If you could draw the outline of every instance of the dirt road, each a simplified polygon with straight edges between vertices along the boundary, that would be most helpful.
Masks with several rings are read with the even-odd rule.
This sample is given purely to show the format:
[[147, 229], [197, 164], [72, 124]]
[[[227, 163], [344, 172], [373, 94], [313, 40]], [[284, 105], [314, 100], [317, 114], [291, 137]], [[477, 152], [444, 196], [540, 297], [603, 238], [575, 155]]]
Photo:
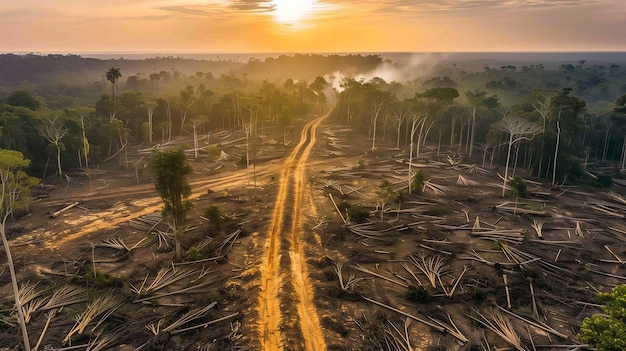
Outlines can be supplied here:
[[[316, 141], [316, 130], [327, 114], [306, 124], [301, 133], [301, 140], [285, 162], [280, 176], [278, 192], [273, 212], [263, 261], [261, 265], [261, 292], [259, 300], [259, 321], [260, 341], [264, 351], [282, 351], [287, 345], [290, 350], [304, 349], [308, 351], [325, 350], [325, 344], [317, 313], [312, 301], [312, 290], [308, 283], [308, 276], [303, 249], [303, 225], [301, 220], [303, 213], [303, 199], [305, 192], [305, 173], [308, 157]], [[292, 308], [289, 303], [295, 303], [299, 329], [296, 334], [302, 334], [302, 345], [293, 345], [293, 341], [285, 335], [294, 333], [284, 328], [290, 324], [284, 322], [293, 317], [293, 312], [288, 317], [284, 311]], [[283, 301], [288, 294], [294, 301]], [[289, 260], [282, 259], [281, 255], [289, 255]], [[287, 286], [294, 291], [285, 292]]]

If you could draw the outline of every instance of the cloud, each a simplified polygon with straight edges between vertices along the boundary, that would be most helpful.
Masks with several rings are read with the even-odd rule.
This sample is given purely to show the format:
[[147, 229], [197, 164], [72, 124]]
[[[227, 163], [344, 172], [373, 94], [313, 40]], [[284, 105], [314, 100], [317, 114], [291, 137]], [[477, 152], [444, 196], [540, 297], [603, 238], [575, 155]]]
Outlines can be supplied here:
[[275, 9], [276, 5], [272, 4], [270, 0], [233, 0], [229, 6], [230, 8], [242, 11], [261, 12], [269, 12]]

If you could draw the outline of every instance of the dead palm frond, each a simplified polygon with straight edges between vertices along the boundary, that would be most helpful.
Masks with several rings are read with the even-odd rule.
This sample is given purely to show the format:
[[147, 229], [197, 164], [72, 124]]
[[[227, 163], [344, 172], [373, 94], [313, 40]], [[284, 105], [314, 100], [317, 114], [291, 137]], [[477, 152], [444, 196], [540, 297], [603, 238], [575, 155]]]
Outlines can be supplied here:
[[150, 232], [155, 235], [157, 240], [159, 250], [169, 251], [173, 248], [175, 240], [175, 235], [173, 232], [167, 231], [157, 230]]
[[101, 338], [101, 334], [98, 334], [94, 340], [90, 342], [85, 351], [93, 351], [110, 350], [110, 348], [109, 347], [114, 345], [114, 344], [117, 339], [115, 336], [111, 335], [106, 335], [102, 337]]
[[522, 344], [519, 334], [516, 332], [510, 319], [506, 317], [495, 308], [488, 308], [484, 313], [480, 313], [478, 310], [474, 309], [474, 313], [469, 315], [469, 317], [486, 327], [512, 346], [519, 351], [529, 351]]
[[345, 280], [343, 269], [343, 262], [336, 262], [334, 270], [338, 277], [341, 289], [345, 292], [350, 292], [354, 289], [355, 285], [361, 281], [365, 278], [357, 278], [352, 274]]
[[338, 191], [342, 194], [343, 194], [341, 187], [341, 183], [336, 180], [330, 179], [321, 179], [317, 181], [317, 182], [321, 184], [324, 188], [329, 189], [334, 189]]
[[54, 292], [47, 302], [42, 308], [44, 310], [50, 310], [74, 304], [83, 302], [87, 300], [86, 296], [84, 294], [84, 289], [76, 286], [70, 285], [66, 285], [62, 287], [54, 291]]
[[442, 321], [430, 316], [427, 317], [436, 324], [443, 328], [450, 334], [455, 337], [460, 341], [464, 343], [468, 342], [469, 340], [459, 329], [452, 319], [451, 315], [448, 312], [447, 316], [449, 322]]
[[538, 236], [538, 237], [542, 238], [543, 237], [542, 230], [544, 223], [545, 222], [534, 220], [533, 219], [533, 223], [532, 227], [536, 232]]
[[52, 319], [56, 315], [57, 311], [58, 310], [54, 309], [45, 314], [46, 316], [46, 322], [41, 333], [39, 338], [36, 344], [33, 349], [34, 351], [38, 350], [40, 345], [44, 338], [49, 327], [50, 323]]
[[63, 340], [63, 343], [67, 343], [74, 334], [82, 334], [86, 328], [94, 322], [96, 318], [101, 317], [92, 329], [93, 330], [98, 326], [116, 310], [122, 306], [122, 302], [109, 295], [98, 297], [89, 303], [81, 314], [76, 317], [76, 321], [74, 325]]
[[131, 246], [126, 245], [122, 238], [118, 238], [112, 237], [114, 238], [108, 238], [103, 240], [99, 243], [94, 246], [101, 247], [112, 248], [125, 253], [131, 252], [135, 249], [144, 246], [143, 242], [147, 239], [143, 238], [138, 242]]
[[142, 283], [138, 288], [131, 284], [131, 290], [138, 295], [143, 295], [148, 294], [161, 289], [179, 281], [180, 280], [192, 275], [196, 272], [192, 270], [188, 270], [176, 269], [171, 266], [167, 266], [160, 269], [150, 284], [146, 285], [147, 281], [149, 277], [149, 274], [145, 277]]
[[186, 313], [179, 318], [173, 321], [166, 326], [164, 319], [162, 319], [145, 327], [152, 332], [156, 336], [163, 332], [167, 332], [171, 335], [182, 333], [194, 329], [207, 327], [209, 325], [233, 318], [239, 315], [238, 312], [207, 322], [188, 327], [184, 326], [198, 319], [205, 317], [209, 311], [211, 309], [217, 305], [217, 301], [212, 303], [202, 308], [192, 310]]
[[419, 259], [412, 255], [409, 259], [411, 263], [412, 263], [427, 277], [433, 288], [436, 288], [437, 282], [438, 280], [441, 281], [440, 276], [446, 272], [448, 266], [445, 263], [445, 258], [441, 256], [429, 256], [427, 259], [424, 255], [420, 255]]
[[226, 236], [226, 237], [216, 250], [217, 255], [224, 253], [222, 252], [228, 253], [232, 248], [232, 247], [240, 234], [241, 234], [242, 230], [241, 227], [233, 232]]
[[447, 187], [442, 185], [436, 184], [429, 180], [425, 180], [423, 184], [424, 188], [424, 190], [429, 190], [433, 192], [434, 194], [439, 195], [445, 194], [450, 189]]
[[479, 184], [478, 182], [466, 178], [459, 174], [457, 180], [456, 184], [462, 186], [475, 186]]
[[20, 286], [18, 292], [20, 299], [24, 316], [25, 323], [29, 323], [33, 313], [40, 309], [46, 302], [46, 298], [42, 296], [44, 291], [38, 291], [36, 288], [37, 284], [33, 284], [29, 282], [27, 282]]

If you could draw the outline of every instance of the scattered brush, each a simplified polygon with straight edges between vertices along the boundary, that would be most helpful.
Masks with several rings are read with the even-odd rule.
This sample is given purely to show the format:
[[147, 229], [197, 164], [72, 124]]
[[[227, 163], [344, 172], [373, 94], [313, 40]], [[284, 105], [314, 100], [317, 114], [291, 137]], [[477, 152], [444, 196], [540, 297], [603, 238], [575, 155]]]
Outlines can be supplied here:
[[335, 262], [335, 266], [334, 270], [337, 275], [342, 292], [351, 293], [354, 289], [354, 288], [359, 282], [364, 280], [364, 278], [357, 278], [351, 273], [347, 279], [344, 277], [343, 266], [344, 268], [343, 262]]

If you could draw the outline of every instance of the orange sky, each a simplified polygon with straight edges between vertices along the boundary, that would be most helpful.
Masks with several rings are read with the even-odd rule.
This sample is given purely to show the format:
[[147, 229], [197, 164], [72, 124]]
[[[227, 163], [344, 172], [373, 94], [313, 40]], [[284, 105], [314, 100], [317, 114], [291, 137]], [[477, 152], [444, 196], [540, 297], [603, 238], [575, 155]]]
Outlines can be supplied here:
[[230, 0], [20, 0], [1, 2], [0, 7], [0, 52], [52, 52], [65, 53], [130, 51], [166, 53], [236, 52], [355, 52], [409, 51], [428, 52], [491, 51], [625, 51], [626, 3], [622, 0], [597, 1], [593, 0], [424, 0]]

